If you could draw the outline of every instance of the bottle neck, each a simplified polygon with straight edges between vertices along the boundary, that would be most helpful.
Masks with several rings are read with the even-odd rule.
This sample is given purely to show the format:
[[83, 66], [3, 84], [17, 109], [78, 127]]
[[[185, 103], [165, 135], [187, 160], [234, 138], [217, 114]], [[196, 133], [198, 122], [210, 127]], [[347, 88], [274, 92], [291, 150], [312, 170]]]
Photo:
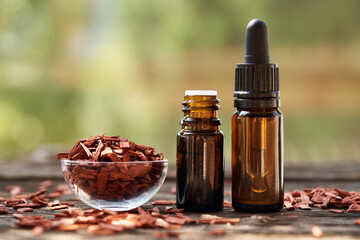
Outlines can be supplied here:
[[279, 110], [280, 109], [275, 107], [273, 108], [237, 108], [238, 111], [242, 111], [257, 112], [262, 113], [263, 111], [263, 113], [267, 112], [271, 112]]
[[181, 121], [182, 128], [186, 130], [199, 131], [218, 131], [221, 123], [220, 119], [218, 117], [218, 109], [220, 108], [218, 104], [220, 102], [215, 95], [186, 95], [183, 102], [184, 108], [183, 107], [184, 116]]

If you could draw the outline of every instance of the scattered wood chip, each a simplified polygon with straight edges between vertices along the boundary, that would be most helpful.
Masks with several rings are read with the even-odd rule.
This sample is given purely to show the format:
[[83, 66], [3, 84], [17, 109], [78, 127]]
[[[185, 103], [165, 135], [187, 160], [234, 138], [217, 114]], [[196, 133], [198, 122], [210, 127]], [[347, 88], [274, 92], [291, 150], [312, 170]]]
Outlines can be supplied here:
[[351, 196], [351, 193], [340, 189], [333, 189], [339, 193], [337, 194], [344, 198], [348, 196]]
[[167, 216], [163, 218], [165, 219], [164, 220], [169, 223], [172, 224], [180, 225], [184, 225], [187, 222], [186, 219], [175, 216]]
[[198, 223], [218, 224], [227, 224], [225, 223], [235, 224], [239, 222], [240, 222], [240, 218], [224, 218], [213, 215], [208, 214], [205, 214], [201, 215], [198, 221]]
[[50, 210], [53, 210], [66, 209], [68, 208], [68, 205], [59, 205], [57, 206], [49, 207]]
[[170, 206], [166, 206], [168, 207], [165, 207], [164, 212], [165, 214], [172, 213], [181, 213], [185, 210], [183, 208], [181, 209], [177, 209]]
[[351, 204], [348, 209], [347, 212], [350, 213], [348, 212], [359, 213], [360, 211], [360, 205], [356, 203], [352, 204]]
[[359, 218], [355, 220], [355, 224], [358, 225], [360, 225], [360, 218]]
[[232, 202], [225, 200], [224, 199], [223, 206], [226, 207], [232, 207]]
[[19, 208], [18, 207], [17, 212], [23, 213], [24, 212], [33, 212], [33, 208], [25, 207], [23, 208]]
[[284, 207], [289, 211], [295, 210], [295, 207], [289, 202], [284, 202]]
[[319, 238], [323, 236], [323, 232], [321, 228], [318, 226], [313, 226], [311, 230], [313, 236]]
[[13, 206], [13, 210], [14, 208], [15, 210], [19, 208], [38, 208], [43, 206], [42, 204], [36, 203], [20, 203], [22, 204], [17, 204]]
[[47, 202], [37, 197], [36, 197], [32, 199], [32, 203], [42, 204], [40, 205], [45, 206], [49, 205], [48, 204]]
[[180, 233], [176, 232], [164, 232], [156, 231], [152, 233], [152, 236], [155, 238], [161, 239], [170, 237], [171, 238], [178, 238], [180, 235]]
[[211, 235], [217, 236], [224, 235], [226, 234], [226, 230], [224, 229], [215, 229], [211, 231]]
[[292, 191], [291, 193], [287, 192], [284, 195], [284, 207], [289, 210], [299, 208], [303, 210], [310, 210], [312, 206], [324, 209], [330, 208], [341, 209], [338, 211], [332, 210], [330, 212], [341, 212], [340, 210], [344, 210], [351, 209], [347, 212], [358, 212], [357, 205], [360, 205], [360, 193], [355, 192], [351, 192], [335, 188], [331, 189], [326, 189], [322, 187], [318, 187], [313, 189], [304, 189], [303, 191], [297, 190]]
[[330, 209], [330, 212], [337, 213], [344, 213], [344, 209]]
[[11, 200], [7, 200], [5, 203], [7, 207], [12, 207], [18, 204], [22, 204], [27, 202], [26, 201], [25, 199], [15, 199], [13, 200], [9, 199]]
[[308, 195], [303, 191], [300, 193], [301, 199], [301, 203], [299, 205], [300, 209], [305, 210], [311, 210], [311, 206], [310, 208], [309, 203], [310, 200]]
[[8, 208], [7, 210], [6, 206], [0, 206], [0, 214], [7, 214], [8, 212]]
[[152, 204], [153, 205], [172, 205], [176, 203], [176, 201], [168, 200], [155, 200], [157, 201], [153, 201]]
[[332, 196], [326, 196], [326, 197], [323, 202], [321, 206], [322, 209], [327, 209], [331, 199], [334, 197]]

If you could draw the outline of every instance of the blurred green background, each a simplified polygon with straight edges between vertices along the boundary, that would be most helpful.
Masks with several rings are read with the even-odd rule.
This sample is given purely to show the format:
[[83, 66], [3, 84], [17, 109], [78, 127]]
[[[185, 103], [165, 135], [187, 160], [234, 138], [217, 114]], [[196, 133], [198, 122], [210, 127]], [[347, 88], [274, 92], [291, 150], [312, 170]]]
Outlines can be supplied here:
[[80, 0], [76, 1], [0, 0], [0, 159], [24, 155], [44, 145], [63, 146], [67, 151], [78, 139], [102, 132], [112, 135], [120, 135], [138, 143], [154, 146], [158, 152], [163, 152], [168, 159], [175, 162], [176, 135], [180, 128], [183, 96], [186, 89], [208, 89], [217, 90], [221, 101], [220, 117], [223, 122], [222, 128], [226, 137], [226, 158], [230, 160], [230, 119], [233, 112], [234, 70], [236, 63], [243, 62], [245, 30], [247, 23], [254, 18], [262, 18], [269, 26], [271, 60], [279, 64], [282, 105], [281, 109], [284, 113], [285, 164], [298, 164], [349, 161], [360, 160], [360, 0], [329, 1], [246, 0], [232, 1], [210, 0], [206, 1], [128, 0]]

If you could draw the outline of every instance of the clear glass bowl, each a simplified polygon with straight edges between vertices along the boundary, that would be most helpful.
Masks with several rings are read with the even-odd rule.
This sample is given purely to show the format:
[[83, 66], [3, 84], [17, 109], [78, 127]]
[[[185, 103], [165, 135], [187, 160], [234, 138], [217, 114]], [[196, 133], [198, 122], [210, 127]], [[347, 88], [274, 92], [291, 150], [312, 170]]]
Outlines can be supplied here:
[[80, 160], [76, 161], [63, 159], [61, 162], [62, 170], [65, 180], [70, 188], [78, 198], [86, 204], [94, 208], [101, 209], [107, 209], [117, 211], [126, 211], [142, 205], [148, 201], [159, 190], [165, 179], [168, 167], [168, 160], [152, 161], [120, 162], [93, 162], [85, 160]]

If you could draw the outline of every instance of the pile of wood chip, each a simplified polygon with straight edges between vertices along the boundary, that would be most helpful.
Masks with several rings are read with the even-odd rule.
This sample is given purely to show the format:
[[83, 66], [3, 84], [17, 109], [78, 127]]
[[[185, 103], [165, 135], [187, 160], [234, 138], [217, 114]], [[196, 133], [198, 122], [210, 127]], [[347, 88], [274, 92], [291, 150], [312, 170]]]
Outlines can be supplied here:
[[284, 196], [284, 207], [288, 210], [293, 210], [297, 208], [304, 210], [311, 210], [311, 207], [315, 207], [325, 209], [331, 208], [330, 211], [336, 213], [343, 213], [345, 209], [348, 212], [360, 212], [360, 193], [354, 192], [350, 192], [338, 189], [325, 189], [322, 187], [318, 187], [314, 189], [304, 189], [303, 191], [295, 190], [291, 192], [286, 192]]
[[164, 158], [163, 153], [155, 154], [155, 148], [139, 144], [136, 144], [126, 138], [120, 138], [120, 136], [105, 136], [105, 132], [100, 134], [91, 136], [89, 139], [82, 139], [78, 141], [69, 153], [58, 153], [57, 155], [58, 159], [80, 160], [109, 162], [121, 162], [144, 161], [152, 161], [163, 160]]
[[56, 156], [60, 159], [79, 160], [81, 163], [74, 165], [69, 163], [64, 174], [66, 181], [87, 194], [94, 198], [111, 201], [126, 200], [138, 196], [152, 187], [157, 184], [162, 176], [164, 168], [166, 164], [158, 160], [164, 160], [163, 154], [155, 154], [154, 148], [134, 143], [125, 138], [121, 138], [118, 136], [106, 136], [103, 134], [99, 134], [86, 139], [79, 140], [69, 153], [60, 153]]

